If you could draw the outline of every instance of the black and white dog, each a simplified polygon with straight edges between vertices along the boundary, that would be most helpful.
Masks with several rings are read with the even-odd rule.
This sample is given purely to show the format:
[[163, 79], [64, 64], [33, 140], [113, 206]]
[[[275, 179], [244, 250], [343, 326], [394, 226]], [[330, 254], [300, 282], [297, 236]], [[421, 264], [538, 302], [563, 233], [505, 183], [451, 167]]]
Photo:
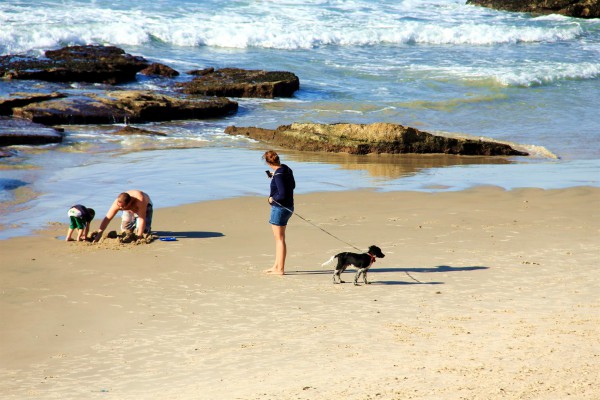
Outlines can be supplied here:
[[367, 273], [369, 269], [376, 260], [376, 258], [384, 258], [385, 256], [379, 247], [372, 245], [369, 248], [367, 253], [357, 254], [359, 253], [344, 252], [335, 255], [330, 259], [321, 265], [325, 266], [333, 263], [334, 259], [337, 258], [337, 265], [334, 270], [333, 277], [333, 283], [345, 283], [341, 279], [340, 274], [345, 271], [347, 267], [351, 265], [358, 269], [354, 279], [354, 285], [358, 285], [358, 279], [362, 273], [363, 277], [363, 282], [366, 284], [370, 284], [367, 280]]

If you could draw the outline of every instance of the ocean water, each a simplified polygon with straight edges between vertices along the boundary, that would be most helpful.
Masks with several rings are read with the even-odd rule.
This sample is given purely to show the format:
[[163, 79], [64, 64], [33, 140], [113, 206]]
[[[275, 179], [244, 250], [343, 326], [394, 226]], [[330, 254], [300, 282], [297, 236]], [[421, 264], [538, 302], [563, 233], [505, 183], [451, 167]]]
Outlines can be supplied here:
[[[517, 144], [531, 152], [533, 157], [502, 158], [434, 156], [351, 156], [281, 152], [283, 160], [296, 171], [299, 193], [351, 189], [444, 191], [459, 190], [479, 185], [494, 185], [509, 189], [519, 187], [558, 188], [585, 185], [600, 187], [600, 20], [580, 20], [554, 15], [537, 17], [527, 14], [503, 12], [466, 5], [464, 1], [341, 0], [335, 1], [262, 0], [240, 1], [140, 0], [135, 2], [56, 0], [0, 0], [0, 54], [42, 54], [44, 50], [70, 45], [101, 44], [122, 47], [126, 52], [169, 65], [182, 73], [175, 81], [189, 80], [186, 70], [231, 67], [293, 71], [300, 79], [300, 90], [290, 99], [234, 99], [241, 105], [238, 113], [222, 119], [202, 121], [178, 121], [148, 124], [140, 127], [168, 133], [166, 137], [114, 136], [115, 126], [65, 126], [65, 141], [59, 145], [14, 147], [15, 157], [0, 159], [0, 239], [29, 234], [51, 222], [66, 222], [66, 211], [74, 202], [91, 206], [101, 215], [120, 191], [136, 188], [149, 192], [157, 208], [233, 196], [266, 195], [268, 187], [261, 156], [267, 145], [222, 133], [230, 125], [272, 128], [293, 122], [350, 123], [394, 122], [431, 132], [447, 132], [495, 139]], [[60, 84], [26, 81], [0, 81], [0, 98], [16, 92], [105, 90], [104, 85]], [[125, 84], [124, 88], [170, 90], [173, 81], [140, 76], [136, 82]]]

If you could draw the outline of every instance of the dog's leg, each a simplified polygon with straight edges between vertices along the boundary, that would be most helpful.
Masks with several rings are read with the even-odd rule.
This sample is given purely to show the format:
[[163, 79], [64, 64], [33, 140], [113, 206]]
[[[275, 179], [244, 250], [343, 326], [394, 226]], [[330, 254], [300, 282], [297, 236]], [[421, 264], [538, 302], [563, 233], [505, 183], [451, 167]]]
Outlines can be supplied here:
[[[335, 269], [333, 273], [333, 283], [335, 284], [342, 283], [336, 281], [336, 277], [337, 275], [339, 280], [339, 274], [340, 271], [336, 269]], [[341, 281], [341, 278], [340, 280]]]
[[367, 276], [368, 268], [364, 270], [363, 274], [363, 278], [364, 284], [369, 284], [371, 283], [367, 280]]
[[358, 278], [360, 277], [361, 273], [364, 274], [365, 270], [363, 269], [358, 269], [358, 270], [355, 276], [354, 281], [354, 285], [357, 286], [358, 286]]
[[[345, 269], [342, 264], [342, 266], [338, 265], [335, 269], [333, 275], [333, 283], [335, 284], [340, 283], [345, 283], [341, 278], [341, 273], [344, 272]], [[338, 279], [336, 283], [336, 275]]]
[[344, 272], [346, 268], [345, 267], [341, 269], [340, 269], [338, 273], [339, 283], [344, 283], [346, 282], [341, 279], [341, 273], [343, 273]]
[[338, 264], [336, 268], [338, 279], [339, 279], [339, 283], [344, 283], [346, 282], [341, 279], [341, 273], [342, 273], [346, 270], [347, 266], [347, 265], [344, 264], [344, 260], [338, 258]]
[[[339, 282], [336, 282], [336, 275], [337, 275], [339, 279], [339, 273], [340, 273], [339, 269], [340, 265], [340, 261], [338, 257], [337, 263], [333, 270], [333, 283], [336, 284]], [[333, 256], [327, 263], [331, 262], [338, 256]]]

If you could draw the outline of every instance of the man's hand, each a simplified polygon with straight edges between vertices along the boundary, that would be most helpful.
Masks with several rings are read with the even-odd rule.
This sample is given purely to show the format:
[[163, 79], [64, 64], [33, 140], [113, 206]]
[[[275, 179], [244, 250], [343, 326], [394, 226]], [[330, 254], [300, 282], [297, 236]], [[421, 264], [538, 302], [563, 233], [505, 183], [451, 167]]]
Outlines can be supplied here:
[[102, 231], [98, 230], [98, 231], [93, 232], [90, 237], [91, 241], [95, 243], [99, 241], [101, 239], [102, 235]]

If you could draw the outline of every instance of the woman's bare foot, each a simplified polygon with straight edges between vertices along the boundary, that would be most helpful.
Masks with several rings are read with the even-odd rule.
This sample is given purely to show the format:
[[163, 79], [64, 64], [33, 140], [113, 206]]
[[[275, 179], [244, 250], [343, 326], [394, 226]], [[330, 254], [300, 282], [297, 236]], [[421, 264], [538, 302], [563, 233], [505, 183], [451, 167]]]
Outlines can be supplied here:
[[275, 267], [272, 267], [272, 268], [264, 270], [263, 272], [269, 274], [280, 275], [284, 275], [284, 271], [279, 269]]

